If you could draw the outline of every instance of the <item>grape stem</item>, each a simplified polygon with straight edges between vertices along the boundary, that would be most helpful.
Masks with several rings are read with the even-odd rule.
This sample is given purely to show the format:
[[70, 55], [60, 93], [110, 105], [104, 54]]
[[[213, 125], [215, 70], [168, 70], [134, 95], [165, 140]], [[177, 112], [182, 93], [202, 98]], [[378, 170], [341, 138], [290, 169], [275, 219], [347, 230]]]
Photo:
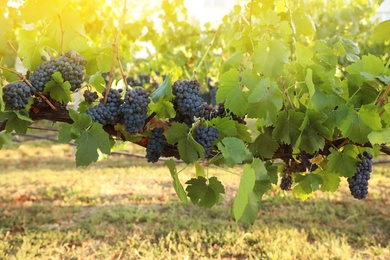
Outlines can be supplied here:
[[[18, 76], [20, 78], [28, 85], [31, 87], [33, 87], [31, 83], [29, 82], [25, 76], [15, 71], [2, 66], [0, 66], [0, 69], [3, 70], [7, 71]], [[54, 111], [58, 111], [58, 110], [43, 94], [37, 91], [35, 93], [45, 101]]]
[[[386, 101], [386, 97], [388, 94], [390, 90], [390, 83], [389, 83], [386, 89], [382, 95], [379, 99], [377, 103], [376, 104], [377, 107], [379, 107]], [[383, 109], [380, 113], [379, 115], [382, 116], [385, 112], [387, 110]]]
[[220, 25], [214, 35], [206, 51], [202, 57], [198, 65], [194, 71], [192, 76], [191, 76], [190, 80], [193, 80], [195, 76], [200, 69], [200, 67], [201, 67], [204, 60], [211, 48], [220, 30], [222, 26], [223, 25]]

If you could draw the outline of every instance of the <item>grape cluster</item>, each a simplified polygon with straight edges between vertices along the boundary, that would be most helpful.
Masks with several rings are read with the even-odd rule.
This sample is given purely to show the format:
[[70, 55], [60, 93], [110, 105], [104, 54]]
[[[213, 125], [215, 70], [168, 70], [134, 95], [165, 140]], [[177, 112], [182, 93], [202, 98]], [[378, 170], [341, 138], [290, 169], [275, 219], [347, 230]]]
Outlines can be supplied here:
[[173, 93], [176, 97], [176, 102], [177, 110], [179, 114], [184, 115], [191, 117], [195, 116], [199, 116], [203, 113], [200, 108], [202, 105], [202, 101], [200, 95], [200, 85], [198, 81], [194, 80], [187, 80], [181, 81], [179, 80], [173, 83], [172, 89]]
[[281, 181], [280, 186], [281, 189], [287, 191], [291, 190], [291, 187], [293, 182], [291, 174], [289, 174], [284, 168]]
[[194, 132], [195, 134], [194, 139], [200, 144], [201, 144], [204, 149], [205, 153], [205, 157], [207, 157], [210, 155], [211, 149], [213, 146], [214, 142], [220, 135], [217, 129], [210, 127], [199, 126], [195, 128]]
[[8, 84], [3, 87], [3, 99], [5, 103], [6, 108], [14, 110], [17, 110], [24, 109], [28, 103], [30, 96], [31, 96], [30, 91], [30, 87], [24, 82], [14, 82], [9, 84]]
[[91, 115], [93, 121], [101, 124], [105, 125], [109, 124], [114, 125], [119, 122], [120, 122], [121, 118], [120, 108], [123, 102], [121, 98], [121, 94], [122, 90], [120, 88], [119, 90], [115, 89], [110, 89], [107, 100], [107, 104], [104, 104], [104, 98], [106, 94], [106, 88], [103, 92], [103, 98], [101, 98], [99, 104], [95, 106], [91, 106], [91, 107], [87, 109], [86, 113]]
[[126, 92], [125, 96], [124, 103], [121, 107], [120, 111], [123, 116], [123, 122], [125, 125], [125, 130], [130, 134], [135, 134], [142, 130], [144, 125], [145, 119], [147, 118], [148, 106], [150, 101], [148, 93], [145, 89], [141, 88], [137, 88]]
[[151, 130], [151, 137], [149, 138], [148, 143], [146, 149], [146, 157], [148, 161], [154, 163], [158, 161], [167, 142], [166, 138], [164, 134], [164, 129], [160, 127], [157, 127]]
[[92, 92], [88, 90], [87, 90], [85, 91], [84, 91], [83, 95], [85, 99], [86, 102], [90, 104], [97, 100], [98, 96], [97, 92]]
[[364, 154], [359, 154], [358, 156], [361, 160], [361, 162], [358, 162], [357, 165], [358, 166], [355, 174], [353, 177], [347, 179], [349, 184], [349, 188], [353, 197], [360, 200], [366, 198], [366, 197], [368, 193], [368, 180], [370, 179], [370, 175], [372, 171], [372, 160], [373, 156], [370, 154], [366, 152], [362, 153]]
[[301, 160], [302, 165], [311, 172], [315, 171], [318, 167], [318, 165], [317, 164], [313, 164], [309, 161], [314, 157], [314, 154], [309, 154], [305, 151], [301, 151], [299, 155], [296, 157], [300, 160]]
[[43, 92], [46, 83], [52, 79], [52, 74], [59, 71], [61, 74], [64, 80], [69, 82], [71, 86], [71, 91], [74, 91], [81, 87], [83, 80], [83, 71], [85, 67], [86, 62], [80, 54], [72, 50], [59, 57], [58, 61], [53, 57], [45, 61], [35, 69], [29, 80], [33, 86], [31, 89], [31, 94], [34, 94], [36, 91]]

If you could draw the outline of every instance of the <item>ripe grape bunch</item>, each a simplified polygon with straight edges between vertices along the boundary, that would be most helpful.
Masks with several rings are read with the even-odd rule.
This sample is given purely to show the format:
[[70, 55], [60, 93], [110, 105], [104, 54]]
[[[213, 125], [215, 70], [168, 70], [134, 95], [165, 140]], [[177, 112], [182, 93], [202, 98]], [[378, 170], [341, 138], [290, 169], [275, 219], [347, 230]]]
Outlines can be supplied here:
[[90, 104], [97, 100], [98, 96], [97, 92], [92, 92], [88, 90], [87, 90], [85, 91], [84, 91], [83, 95], [85, 99], [86, 102]]
[[347, 179], [349, 184], [349, 188], [353, 197], [360, 200], [366, 198], [366, 197], [368, 193], [368, 180], [370, 179], [370, 175], [372, 171], [372, 160], [373, 156], [365, 151], [363, 154], [359, 154], [358, 156], [361, 160], [361, 162], [358, 162], [357, 165], [358, 166], [355, 174], [353, 177]]
[[292, 182], [293, 182], [291, 174], [289, 174], [284, 168], [283, 172], [282, 179], [281, 178], [280, 188], [285, 191], [287, 191], [291, 190]]
[[53, 57], [45, 61], [35, 69], [29, 80], [33, 86], [31, 89], [31, 94], [33, 94], [37, 91], [42, 92], [44, 91], [45, 85], [48, 82], [52, 79], [52, 74], [56, 72], [60, 72], [64, 80], [69, 82], [71, 86], [70, 90], [74, 91], [80, 88], [83, 81], [83, 71], [85, 67], [86, 62], [80, 54], [72, 50], [61, 56], [57, 60]]
[[212, 127], [199, 126], [195, 128], [194, 132], [195, 134], [194, 139], [200, 144], [201, 144], [204, 149], [205, 153], [205, 157], [209, 156], [215, 140], [220, 136], [218, 130]]
[[151, 130], [151, 137], [149, 138], [148, 143], [146, 149], [146, 157], [148, 161], [154, 163], [158, 161], [167, 142], [166, 138], [164, 134], [164, 129], [160, 127], [157, 127]]
[[30, 91], [30, 87], [24, 82], [13, 82], [9, 84], [8, 84], [3, 87], [3, 99], [5, 103], [6, 108], [14, 110], [20, 110], [25, 108], [28, 103], [30, 96], [31, 96]]
[[124, 101], [121, 99], [121, 94], [122, 90], [120, 88], [119, 90], [115, 89], [110, 89], [107, 100], [107, 104], [104, 104], [104, 98], [106, 94], [106, 88], [103, 92], [103, 98], [101, 98], [98, 105], [89, 107], [86, 112], [87, 114], [91, 115], [93, 121], [105, 125], [109, 124], [114, 125], [121, 121], [120, 108]]
[[178, 80], [172, 86], [172, 91], [176, 98], [176, 105], [175, 109], [177, 112], [177, 117], [174, 119], [180, 122], [184, 122], [188, 125], [193, 123], [193, 117], [195, 116], [199, 117], [203, 116], [203, 109], [201, 108], [202, 104], [202, 100], [200, 96], [200, 83], [195, 80], [186, 80], [182, 81]]
[[125, 130], [130, 134], [135, 134], [142, 130], [147, 116], [148, 109], [148, 105], [150, 101], [148, 93], [145, 89], [141, 88], [136, 88], [125, 93], [124, 103], [121, 107], [120, 111], [123, 116], [123, 122], [125, 125]]

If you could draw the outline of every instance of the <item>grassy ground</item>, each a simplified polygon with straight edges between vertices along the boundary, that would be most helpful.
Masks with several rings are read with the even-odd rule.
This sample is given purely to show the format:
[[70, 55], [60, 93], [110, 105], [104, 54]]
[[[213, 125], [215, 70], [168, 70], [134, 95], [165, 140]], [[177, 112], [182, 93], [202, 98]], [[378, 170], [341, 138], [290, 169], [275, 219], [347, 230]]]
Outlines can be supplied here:
[[[368, 199], [361, 201], [352, 200], [344, 180], [341, 190], [334, 194], [319, 193], [309, 200], [302, 202], [295, 199], [288, 193], [282, 193], [277, 187], [265, 198], [257, 222], [252, 226], [237, 223], [231, 218], [230, 209], [239, 180], [238, 176], [214, 168], [209, 169], [209, 175], [217, 175], [226, 186], [225, 202], [210, 209], [203, 209], [179, 202], [172, 187], [170, 174], [163, 164], [146, 164], [145, 160], [115, 156], [86, 168], [76, 168], [71, 148], [61, 145], [48, 146], [42, 143], [25, 143], [16, 148], [0, 151], [0, 259], [390, 259], [390, 166], [377, 166], [370, 182], [370, 193]], [[188, 168], [179, 174], [183, 182], [194, 176], [194, 169]]]

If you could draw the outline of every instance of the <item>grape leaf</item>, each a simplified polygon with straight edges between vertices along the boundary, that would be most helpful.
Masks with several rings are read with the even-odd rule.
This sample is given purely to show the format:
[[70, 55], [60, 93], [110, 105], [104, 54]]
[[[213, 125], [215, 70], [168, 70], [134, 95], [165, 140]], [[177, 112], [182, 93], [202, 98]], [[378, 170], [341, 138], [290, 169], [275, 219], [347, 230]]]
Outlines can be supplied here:
[[236, 137], [248, 143], [251, 142], [252, 138], [251, 137], [251, 133], [249, 132], [249, 128], [245, 125], [241, 124], [236, 121], [234, 121], [236, 125], [237, 133]]
[[253, 56], [254, 69], [256, 72], [265, 76], [277, 77], [283, 70], [284, 64], [288, 63], [288, 52], [286, 47], [281, 41], [277, 40], [260, 40], [254, 49]]
[[7, 118], [8, 120], [6, 124], [5, 129], [7, 133], [12, 133], [10, 132], [14, 131], [17, 133], [25, 134], [27, 132], [28, 126], [30, 126], [33, 121], [29, 118], [27, 112], [22, 110], [18, 111], [14, 111], [6, 110], [8, 111], [0, 112], [0, 122], [4, 122]]
[[377, 131], [375, 131], [371, 132], [368, 136], [368, 138], [371, 144], [385, 144], [390, 143], [390, 129], [388, 128]]
[[149, 111], [156, 113], [156, 117], [162, 119], [170, 118], [174, 118], [176, 114], [174, 107], [172, 102], [164, 100], [159, 100], [159, 101], [155, 103], [153, 102], [149, 103]]
[[297, 141], [296, 146], [299, 145], [299, 148], [309, 153], [313, 153], [323, 147], [325, 143], [323, 136], [328, 137], [330, 133], [329, 129], [322, 124], [329, 118], [324, 113], [313, 110], [307, 110], [304, 120], [302, 124], [299, 129], [301, 133]]
[[264, 119], [264, 125], [266, 126], [270, 125], [276, 121], [276, 117], [279, 110], [283, 104], [283, 95], [275, 82], [271, 82], [269, 78], [261, 80], [256, 87], [248, 97], [249, 104], [248, 109], [248, 117], [255, 118], [260, 118]]
[[225, 107], [231, 110], [235, 114], [239, 116], [244, 116], [246, 112], [247, 100], [247, 94], [243, 90], [240, 84], [239, 79], [239, 73], [237, 69], [231, 69], [223, 74], [221, 75], [220, 81], [220, 85], [217, 92], [216, 97], [217, 102], [225, 102]]
[[324, 170], [319, 173], [318, 173], [322, 180], [321, 189], [324, 193], [326, 191], [330, 192], [334, 192], [338, 189], [340, 182], [340, 177], [336, 173], [325, 171], [327, 170]]
[[272, 139], [271, 135], [269, 132], [265, 132], [260, 134], [253, 143], [249, 145], [249, 149], [255, 157], [256, 156], [260, 156], [263, 158], [273, 158], [273, 156], [277, 149], [278, 149], [279, 145], [274, 139]]
[[241, 218], [248, 203], [248, 197], [249, 193], [253, 192], [253, 189], [255, 185], [255, 181], [256, 179], [255, 174], [255, 170], [251, 168], [251, 166], [247, 164], [244, 167], [239, 186], [232, 208], [233, 212], [233, 215], [237, 222], [240, 218]]
[[54, 99], [62, 103], [67, 103], [71, 101], [72, 101], [72, 99], [70, 95], [70, 90], [71, 86], [69, 82], [68, 81], [64, 82], [64, 80], [60, 72], [56, 72], [52, 74], [52, 80], [46, 83], [45, 86], [44, 91], [50, 93], [50, 96]]
[[95, 74], [90, 77], [88, 82], [100, 93], [102, 93], [104, 91], [105, 85], [106, 84], [104, 79], [100, 71], [97, 71]]
[[371, 128], [364, 123], [361, 118], [359, 114], [352, 108], [350, 108], [346, 116], [338, 128], [340, 129], [344, 137], [349, 137], [351, 140], [361, 144], [368, 142], [368, 134], [372, 132]]
[[266, 126], [271, 124], [276, 121], [277, 114], [279, 110], [283, 104], [283, 96], [276, 83], [272, 81], [268, 78], [261, 80], [256, 87], [248, 97], [249, 104], [248, 109], [248, 117], [255, 118], [263, 118]]
[[309, 37], [313, 37], [315, 34], [316, 29], [313, 21], [309, 15], [305, 12], [302, 11], [298, 9], [298, 11], [293, 12], [292, 15], [292, 25], [295, 29], [295, 33], [298, 35], [308, 36]]
[[215, 117], [217, 118], [213, 118], [211, 121], [222, 137], [229, 136], [236, 136], [237, 134], [237, 130], [235, 122], [236, 122], [227, 117], [222, 118], [220, 117]]
[[199, 176], [206, 177], [205, 169], [202, 166], [198, 161], [195, 161], [194, 164], [196, 172], [196, 176], [199, 177]]
[[0, 132], [0, 148], [1, 150], [4, 145], [7, 146], [11, 146], [12, 144], [12, 135], [11, 133], [7, 133], [3, 131], [4, 132]]
[[233, 137], [226, 137], [220, 141], [217, 145], [219, 149], [222, 153], [226, 161], [226, 165], [229, 167], [232, 167], [237, 164], [241, 163], [245, 160], [251, 158], [251, 154], [247, 148], [245, 146], [244, 142], [241, 140], [237, 138]]
[[289, 110], [288, 112], [284, 111], [279, 111], [278, 115], [272, 135], [274, 139], [280, 140], [287, 144], [294, 144], [298, 139], [301, 132], [299, 129], [303, 122], [305, 114], [301, 112], [297, 112], [293, 110]]
[[186, 189], [188, 197], [189, 197], [194, 205], [198, 205], [204, 207], [210, 208], [221, 200], [220, 196], [225, 193], [224, 187], [220, 181], [215, 177], [207, 179], [201, 176], [197, 178], [193, 178], [186, 182], [188, 185]]
[[387, 20], [382, 22], [376, 27], [375, 28], [371, 38], [372, 41], [378, 43], [382, 43], [388, 41], [390, 41], [390, 20]]
[[258, 216], [260, 209], [260, 205], [256, 195], [255, 192], [251, 192], [249, 193], [248, 194], [248, 202], [240, 219], [238, 220], [241, 221], [241, 222], [253, 225], [255, 221]]
[[62, 6], [66, 5], [66, 1], [56, 0], [29, 0], [22, 6], [21, 10], [22, 14], [21, 16], [23, 19], [27, 24], [36, 22], [40, 20], [52, 17], [57, 15], [59, 12]]
[[230, 57], [229, 58], [229, 59], [224, 62], [221, 72], [224, 73], [232, 68], [239, 68], [240, 65], [242, 61], [244, 56], [243, 55], [241, 52], [237, 51]]
[[356, 154], [354, 151], [354, 147], [351, 145], [345, 145], [342, 152], [334, 149], [335, 148], [330, 148], [331, 153], [328, 157], [328, 166], [330, 171], [336, 173], [340, 176], [348, 177], [352, 177], [354, 174], [356, 170], [356, 162], [357, 162], [356, 158]]
[[[113, 54], [112, 53], [112, 48], [107, 48], [109, 47], [105, 48], [104, 48], [98, 51], [97, 55], [95, 57], [98, 70], [104, 73], [105, 72], [109, 72], [111, 68], [111, 58]], [[88, 62], [87, 60], [87, 64], [88, 66]]]
[[188, 201], [186, 193], [178, 177], [178, 174], [175, 163], [173, 160], [169, 160], [165, 162], [166, 165], [170, 171], [173, 181], [172, 183], [177, 195], [182, 202], [187, 203], [188, 203]]
[[44, 37], [40, 37], [37, 41], [38, 30], [20, 30], [19, 35], [20, 38], [19, 42], [20, 54], [23, 58], [23, 66], [29, 70], [33, 71], [36, 67], [42, 63], [41, 57], [48, 55], [44, 48], [48, 47], [44, 44]]
[[364, 55], [361, 60], [359, 60], [352, 64], [346, 67], [345, 69], [348, 73], [357, 75], [361, 75], [361, 72], [367, 72], [375, 76], [382, 75], [385, 69], [383, 61], [379, 58], [371, 54], [367, 54], [369, 55]]
[[380, 114], [380, 108], [373, 104], [366, 104], [368, 105], [364, 105], [360, 108], [358, 113], [361, 120], [363, 122], [373, 130], [376, 131], [380, 131], [382, 128], [382, 126]]
[[169, 144], [173, 144], [177, 143], [179, 154], [182, 160], [188, 164], [196, 161], [199, 157], [204, 158], [204, 148], [198, 143], [194, 139], [189, 131], [188, 127], [185, 123], [181, 123], [173, 122], [167, 133], [167, 141]]
[[63, 123], [60, 128], [59, 131], [58, 138], [58, 142], [61, 143], [68, 143], [74, 138], [72, 138], [70, 133], [73, 127], [73, 124]]
[[171, 79], [172, 81], [172, 75], [170, 74], [165, 78], [163, 82], [151, 95], [151, 97], [152, 101], [156, 103], [159, 99], [164, 98], [164, 97], [168, 99], [165, 100], [170, 100], [173, 98], [172, 89], [172, 84]]
[[109, 135], [103, 130], [102, 125], [95, 123], [93, 123], [91, 127], [83, 132], [75, 141], [77, 145], [76, 158], [76, 166], [87, 166], [93, 162], [96, 162], [99, 156], [98, 153], [98, 148], [102, 152], [106, 154], [110, 154], [111, 150], [111, 143], [109, 139]]
[[322, 182], [322, 179], [316, 174], [307, 174], [305, 175], [297, 174], [297, 177], [295, 178], [295, 182], [299, 183], [293, 188], [293, 193], [294, 195], [302, 200], [306, 200], [309, 196], [313, 194], [313, 192], [317, 190]]

